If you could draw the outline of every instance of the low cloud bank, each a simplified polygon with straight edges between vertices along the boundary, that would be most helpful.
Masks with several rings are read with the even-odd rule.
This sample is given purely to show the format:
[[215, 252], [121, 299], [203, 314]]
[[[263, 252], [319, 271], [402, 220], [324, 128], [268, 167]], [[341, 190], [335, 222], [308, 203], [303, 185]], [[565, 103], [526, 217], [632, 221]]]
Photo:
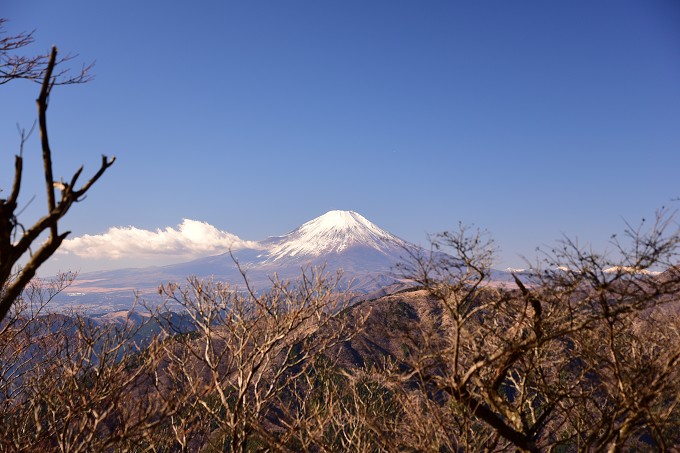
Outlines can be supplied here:
[[58, 252], [64, 254], [72, 254], [82, 258], [94, 259], [149, 258], [164, 256], [176, 256], [190, 258], [211, 255], [244, 248], [257, 248], [257, 243], [250, 241], [245, 241], [230, 233], [220, 230], [205, 222], [187, 219], [183, 219], [182, 223], [175, 228], [171, 227], [154, 231], [146, 230], [133, 227], [113, 227], [104, 233], [97, 235], [87, 235], [65, 240]]

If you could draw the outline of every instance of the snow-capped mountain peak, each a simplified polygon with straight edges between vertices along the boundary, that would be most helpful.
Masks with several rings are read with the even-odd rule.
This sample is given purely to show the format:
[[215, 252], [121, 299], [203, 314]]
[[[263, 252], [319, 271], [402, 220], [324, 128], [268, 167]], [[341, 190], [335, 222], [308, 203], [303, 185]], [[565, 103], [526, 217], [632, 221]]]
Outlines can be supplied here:
[[187, 262], [140, 269], [123, 269], [86, 274], [79, 277], [80, 283], [71, 290], [85, 293], [89, 291], [100, 295], [107, 291], [129, 294], [128, 288], [142, 288], [153, 293], [157, 291], [159, 282], [182, 282], [188, 274], [229, 282], [237, 286], [243, 283], [243, 271], [247, 276], [248, 283], [258, 290], [271, 286], [273, 274], [282, 280], [295, 279], [311, 268], [323, 268], [332, 278], [335, 271], [342, 271], [342, 281], [337, 288], [350, 288], [355, 292], [371, 292], [398, 282], [400, 273], [395, 271], [398, 264], [404, 262], [413, 246], [377, 226], [356, 212], [350, 211], [331, 211], [298, 227], [287, 234], [268, 238], [223, 254], [207, 256]]
[[385, 237], [391, 235], [375, 225], [359, 214], [353, 211], [332, 210], [325, 214], [302, 225], [298, 230], [304, 235], [310, 237], [326, 237], [330, 234], [342, 233], [359, 238], [363, 236], [371, 235], [379, 237]]
[[376, 226], [359, 214], [353, 211], [332, 210], [302, 225], [300, 229], [308, 228], [331, 229], [346, 229], [356, 227], [361, 225], [378, 228]]
[[268, 254], [268, 261], [275, 261], [286, 256], [291, 257], [306, 255], [316, 256], [334, 252], [338, 253], [355, 246], [368, 247], [386, 254], [404, 245], [402, 240], [380, 228], [356, 212], [350, 211], [333, 210], [304, 224], [295, 230], [279, 238], [271, 238], [272, 246]]

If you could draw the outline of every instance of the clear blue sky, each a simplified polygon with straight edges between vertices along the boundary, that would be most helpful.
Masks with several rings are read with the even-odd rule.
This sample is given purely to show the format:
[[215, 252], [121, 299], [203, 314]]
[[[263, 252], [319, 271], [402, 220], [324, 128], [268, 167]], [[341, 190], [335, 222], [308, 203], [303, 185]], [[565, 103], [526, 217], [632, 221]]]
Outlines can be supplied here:
[[[487, 228], [500, 245], [499, 267], [523, 265], [519, 255], [533, 256], [536, 245], [551, 244], [564, 233], [604, 248], [610, 233], [621, 231], [624, 218], [634, 223], [680, 194], [680, 2], [674, 0], [544, 1], [208, 1], [184, 2], [119, 0], [115, 2], [3, 0], [0, 16], [10, 19], [9, 33], [35, 29], [36, 42], [27, 52], [46, 51], [54, 43], [64, 52], [80, 54], [75, 64], [96, 60], [96, 79], [87, 85], [57, 88], [51, 98], [49, 123], [58, 175], [69, 176], [82, 162], [90, 173], [98, 167], [100, 153], [115, 155], [119, 159], [82, 204], [75, 205], [64, 224], [75, 236], [102, 234], [113, 226], [153, 230], [177, 227], [187, 217], [251, 240], [284, 233], [331, 209], [352, 209], [404, 239], [424, 244], [427, 233], [453, 228], [459, 220]], [[38, 86], [19, 82], [0, 87], [0, 186], [7, 187], [18, 142], [15, 123], [31, 126]], [[26, 223], [42, 209], [42, 186], [32, 182], [39, 176], [37, 138], [26, 148], [27, 171], [23, 202], [38, 194], [23, 216]], [[60, 257], [45, 270], [74, 267], [84, 271], [130, 263]]]

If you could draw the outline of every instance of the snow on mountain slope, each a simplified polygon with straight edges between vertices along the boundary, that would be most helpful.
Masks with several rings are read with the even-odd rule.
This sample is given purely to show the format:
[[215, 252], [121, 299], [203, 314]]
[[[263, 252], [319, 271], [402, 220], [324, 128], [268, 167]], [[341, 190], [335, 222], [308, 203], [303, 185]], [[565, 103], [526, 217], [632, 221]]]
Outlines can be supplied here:
[[[299, 277], [302, 271], [315, 267], [322, 267], [331, 274], [341, 270], [343, 277], [342, 283], [358, 293], [376, 291], [397, 281], [395, 266], [408, 256], [406, 248], [413, 246], [375, 225], [354, 211], [331, 211], [304, 224], [287, 234], [273, 237], [257, 242], [250, 242], [251, 247], [242, 248], [218, 255], [209, 256], [182, 263], [135, 269], [121, 269], [81, 274], [73, 287], [73, 291], [96, 295], [121, 293], [125, 290], [128, 297], [133, 289], [145, 291], [149, 294], [155, 294], [160, 282], [183, 282], [187, 276], [193, 275], [203, 278], [213, 278], [241, 286], [244, 280], [241, 271], [246, 273], [249, 284], [258, 289], [264, 289], [271, 285], [271, 278], [274, 274], [283, 279], [294, 279]], [[72, 303], [85, 302], [83, 298], [75, 298]], [[114, 299], [120, 298], [119, 294], [111, 295]]]
[[260, 255], [267, 262], [276, 262], [288, 257], [300, 257], [305, 256], [314, 257], [332, 253], [342, 253], [356, 246], [366, 247], [388, 255], [394, 254], [397, 249], [401, 250], [406, 243], [397, 237], [383, 230], [356, 212], [334, 210], [306, 223], [284, 236], [270, 238], [259, 244], [268, 251]]

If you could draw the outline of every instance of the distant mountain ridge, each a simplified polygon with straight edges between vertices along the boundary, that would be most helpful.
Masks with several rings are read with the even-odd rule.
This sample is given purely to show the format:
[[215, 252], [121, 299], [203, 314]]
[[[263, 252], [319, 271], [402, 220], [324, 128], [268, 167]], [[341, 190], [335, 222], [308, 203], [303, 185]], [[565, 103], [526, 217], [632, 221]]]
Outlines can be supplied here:
[[285, 235], [272, 237], [253, 243], [253, 247], [237, 249], [230, 252], [177, 264], [134, 269], [123, 269], [82, 273], [69, 291], [75, 303], [79, 298], [91, 305], [94, 295], [102, 296], [116, 292], [126, 292], [130, 295], [132, 288], [146, 294], [156, 290], [161, 283], [172, 282], [182, 283], [188, 276], [195, 275], [202, 278], [212, 278], [236, 284], [244, 284], [239, 268], [245, 271], [250, 284], [259, 289], [263, 289], [271, 284], [271, 277], [275, 274], [281, 278], [292, 279], [301, 275], [302, 269], [323, 266], [327, 272], [343, 271], [344, 284], [359, 293], [370, 293], [399, 281], [395, 267], [408, 256], [408, 248], [414, 246], [375, 225], [357, 212], [333, 210], [305, 223]]

